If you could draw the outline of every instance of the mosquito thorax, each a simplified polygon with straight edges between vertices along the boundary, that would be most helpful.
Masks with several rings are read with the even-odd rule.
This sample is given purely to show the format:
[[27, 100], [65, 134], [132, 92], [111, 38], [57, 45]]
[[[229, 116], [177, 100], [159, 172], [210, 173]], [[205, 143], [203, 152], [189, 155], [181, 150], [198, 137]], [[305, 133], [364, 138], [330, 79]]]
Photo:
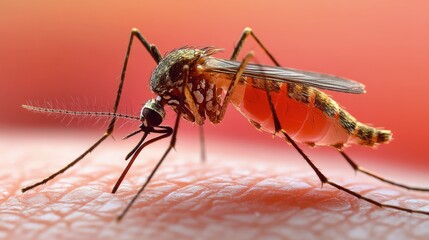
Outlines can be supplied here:
[[152, 91], [161, 95], [173, 89], [181, 89], [183, 82], [183, 67], [186, 65], [190, 67], [192, 73], [192, 68], [197, 62], [200, 58], [206, 55], [206, 51], [198, 49], [186, 48], [181, 48], [173, 51], [169, 53], [161, 60], [151, 76], [150, 85]]
[[153, 73], [150, 80], [150, 84], [151, 90], [161, 96], [166, 95], [172, 95], [171, 92], [182, 89], [184, 73], [184, 65], [189, 67], [190, 78], [189, 81], [192, 81], [192, 77], [201, 72], [201, 66], [204, 65], [206, 58], [222, 50], [210, 47], [198, 49], [196, 48], [185, 47], [174, 50], [166, 54], [158, 64]]
[[145, 103], [145, 104], [141, 110], [140, 117], [140, 119], [145, 126], [149, 127], [153, 127], [158, 126], [163, 122], [165, 115], [165, 111], [162, 105], [159, 100], [160, 100], [159, 96], [157, 99], [152, 99]]
[[[205, 102], [200, 101], [206, 99], [204, 93], [210, 91], [208, 99], [213, 98], [215, 93], [214, 84], [210, 85], [212, 89], [208, 89], [209, 83], [203, 78], [205, 62], [208, 57], [217, 52], [221, 49], [209, 48], [205, 48], [199, 49], [186, 47], [184, 48], [178, 49], [166, 54], [158, 64], [153, 73], [150, 82], [151, 90], [160, 96], [161, 98], [162, 105], [168, 105], [176, 112], [178, 112], [180, 103], [183, 96], [182, 90], [186, 75], [188, 72], [187, 86], [192, 95], [195, 95], [196, 103], [196, 108], [200, 111], [197, 118], [185, 102], [181, 110], [181, 116], [185, 119], [191, 122], [197, 122], [197, 124], [202, 125], [205, 119]], [[209, 104], [209, 106], [212, 110], [216, 108], [216, 103], [214, 102]]]

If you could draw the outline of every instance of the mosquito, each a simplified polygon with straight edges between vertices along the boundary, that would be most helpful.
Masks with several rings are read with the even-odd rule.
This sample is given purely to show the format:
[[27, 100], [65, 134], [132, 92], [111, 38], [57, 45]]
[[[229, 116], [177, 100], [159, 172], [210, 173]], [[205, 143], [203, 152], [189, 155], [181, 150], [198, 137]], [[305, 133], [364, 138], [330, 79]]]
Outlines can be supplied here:
[[[392, 139], [391, 131], [372, 127], [358, 121], [321, 90], [329, 90], [354, 94], [366, 93], [363, 84], [350, 80], [330, 75], [281, 67], [279, 63], [262, 43], [250, 28], [245, 28], [230, 58], [225, 60], [213, 56], [221, 50], [213, 47], [201, 48], [184, 47], [172, 51], [162, 56], [156, 46], [147, 41], [137, 29], [132, 29], [117, 91], [113, 112], [81, 112], [24, 105], [23, 107], [34, 111], [81, 115], [95, 115], [112, 117], [105, 132], [93, 145], [66, 166], [43, 180], [22, 189], [22, 193], [46, 183], [72, 167], [112, 134], [117, 118], [127, 118], [140, 121], [139, 129], [127, 135], [124, 139], [142, 133], [141, 139], [126, 157], [129, 162], [113, 188], [112, 193], [116, 192], [139, 153], [147, 146], [162, 139], [170, 137], [170, 144], [142, 186], [117, 219], [121, 220], [139, 196], [145, 189], [175, 144], [181, 118], [202, 126], [207, 119], [214, 124], [222, 122], [228, 106], [231, 102], [255, 128], [275, 135], [284, 139], [293, 146], [316, 174], [322, 184], [326, 184], [376, 206], [414, 213], [429, 215], [429, 211], [418, 210], [379, 202], [328, 179], [314, 164], [297, 143], [301, 143], [311, 146], [329, 146], [335, 148], [355, 171], [361, 172], [379, 180], [405, 189], [428, 192], [428, 188], [413, 187], [389, 180], [358, 165], [343, 151], [344, 147], [351, 144], [374, 146], [387, 143]], [[149, 101], [143, 106], [139, 117], [127, 116], [117, 112], [121, 97], [129, 57], [134, 39], [138, 40], [150, 54], [157, 65], [150, 79], [150, 88], [157, 96]], [[249, 37], [253, 38], [276, 66], [267, 66], [250, 62], [254, 55], [252, 51], [247, 53], [241, 62], [236, 60], [245, 42]], [[164, 106], [169, 106], [177, 113], [173, 127], [161, 125], [165, 117]], [[159, 134], [154, 138], [146, 140], [150, 133]]]

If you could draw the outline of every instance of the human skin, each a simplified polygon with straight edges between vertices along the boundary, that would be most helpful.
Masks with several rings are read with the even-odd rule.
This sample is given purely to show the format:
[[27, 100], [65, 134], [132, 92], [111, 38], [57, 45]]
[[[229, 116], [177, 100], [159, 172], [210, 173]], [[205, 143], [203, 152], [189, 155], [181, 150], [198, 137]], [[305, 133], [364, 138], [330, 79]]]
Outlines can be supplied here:
[[[151, 183], [121, 222], [116, 222], [116, 218], [129, 202], [148, 175], [166, 143], [149, 148], [139, 156], [138, 162], [129, 173], [116, 194], [109, 193], [126, 163], [122, 160], [130, 146], [122, 147], [119, 140], [107, 142], [70, 170], [44, 185], [24, 193], [20, 193], [20, 188], [39, 180], [65, 165], [95, 137], [83, 137], [67, 138], [50, 135], [34, 134], [34, 137], [0, 137], [0, 147], [3, 157], [0, 170], [0, 238], [9, 239], [211, 239], [363, 239], [376, 239], [423, 239], [429, 235], [429, 216], [378, 208], [329, 186], [322, 186], [310, 169], [289, 162], [285, 165], [277, 161], [272, 162], [252, 156], [251, 150], [242, 154], [242, 159], [230, 159], [212, 152], [206, 163], [200, 163], [194, 153], [186, 148], [179, 148], [170, 155]], [[335, 173], [329, 178], [365, 195], [383, 202], [409, 207], [429, 210], [429, 195], [402, 190], [364, 178], [355, 177], [351, 171]]]

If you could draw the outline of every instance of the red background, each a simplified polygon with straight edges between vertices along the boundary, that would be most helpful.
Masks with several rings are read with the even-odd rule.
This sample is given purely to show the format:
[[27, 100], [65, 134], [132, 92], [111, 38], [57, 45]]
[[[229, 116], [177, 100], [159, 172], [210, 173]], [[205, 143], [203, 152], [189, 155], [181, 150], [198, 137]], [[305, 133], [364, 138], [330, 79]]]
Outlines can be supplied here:
[[[429, 85], [429, 22], [428, 5], [426, 1], [233, 1], [216, 0], [208, 2], [192, 1], [126, 1], [75, 1], [69, 3], [55, 1], [1, 1], [0, 6], [0, 113], [0, 127], [14, 132], [29, 129], [51, 129], [62, 131], [67, 127], [77, 131], [103, 131], [99, 128], [81, 127], [79, 122], [73, 122], [68, 126], [57, 119], [25, 111], [18, 106], [29, 100], [58, 100], [63, 103], [71, 102], [71, 97], [92, 102], [96, 99], [97, 110], [112, 106], [131, 27], [138, 27], [148, 40], [156, 44], [162, 53], [186, 45], [201, 47], [210, 45], [225, 48], [225, 53], [218, 55], [223, 58], [230, 54], [244, 27], [251, 27], [283, 66], [334, 74], [357, 80], [366, 85], [367, 95], [357, 95], [329, 93], [360, 121], [393, 130], [395, 140], [389, 145], [381, 146], [375, 151], [361, 147], [351, 147], [350, 152], [365, 157], [362, 161], [378, 163], [429, 171], [429, 154], [426, 150], [429, 115], [427, 111], [427, 89]], [[273, 141], [269, 135], [256, 132], [232, 106], [220, 126], [207, 126], [208, 141], [223, 140], [223, 144], [249, 146], [263, 154], [269, 147], [290, 148], [281, 139]], [[122, 104], [137, 113], [141, 104], [153, 96], [148, 89], [149, 76], [155, 65], [141, 45], [136, 44], [132, 53]], [[183, 122], [181, 136], [197, 137], [197, 128]], [[244, 50], [255, 49], [258, 62], [270, 63], [251, 40]], [[170, 112], [166, 123], [171, 123], [174, 118]], [[322, 153], [327, 148], [319, 148], [316, 152]]]

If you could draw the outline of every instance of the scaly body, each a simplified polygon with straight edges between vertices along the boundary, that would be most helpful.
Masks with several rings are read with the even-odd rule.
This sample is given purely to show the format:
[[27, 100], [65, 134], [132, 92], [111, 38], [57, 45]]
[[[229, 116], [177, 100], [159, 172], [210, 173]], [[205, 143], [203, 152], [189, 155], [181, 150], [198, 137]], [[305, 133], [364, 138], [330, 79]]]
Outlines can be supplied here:
[[[331, 146], [340, 148], [347, 144], [352, 143], [370, 146], [382, 143], [388, 143], [391, 139], [391, 131], [378, 129], [359, 122], [325, 93], [313, 87], [295, 83], [280, 82], [247, 76], [245, 71], [231, 97], [231, 101], [240, 112], [258, 129], [269, 132], [274, 133], [274, 122], [264, 85], [268, 83], [271, 99], [283, 130], [295, 140], [312, 146], [316, 145]], [[179, 73], [173, 69], [180, 69], [185, 64], [189, 65], [191, 75], [188, 82], [188, 87], [197, 111], [193, 110], [190, 103], [186, 102], [182, 114], [186, 120], [203, 125], [206, 117], [215, 125], [221, 121], [220, 112], [221, 102], [235, 75], [213, 71], [218, 63], [216, 59], [210, 56], [217, 51], [213, 49], [200, 49], [182, 48], [168, 53], [160, 63], [154, 75], [158, 82], [151, 89], [157, 93], [176, 111], [179, 103], [181, 84]], [[258, 65], [250, 64], [250, 69], [257, 69]], [[281, 138], [285, 135], [277, 133]], [[164, 70], [168, 64], [168, 71]]]

